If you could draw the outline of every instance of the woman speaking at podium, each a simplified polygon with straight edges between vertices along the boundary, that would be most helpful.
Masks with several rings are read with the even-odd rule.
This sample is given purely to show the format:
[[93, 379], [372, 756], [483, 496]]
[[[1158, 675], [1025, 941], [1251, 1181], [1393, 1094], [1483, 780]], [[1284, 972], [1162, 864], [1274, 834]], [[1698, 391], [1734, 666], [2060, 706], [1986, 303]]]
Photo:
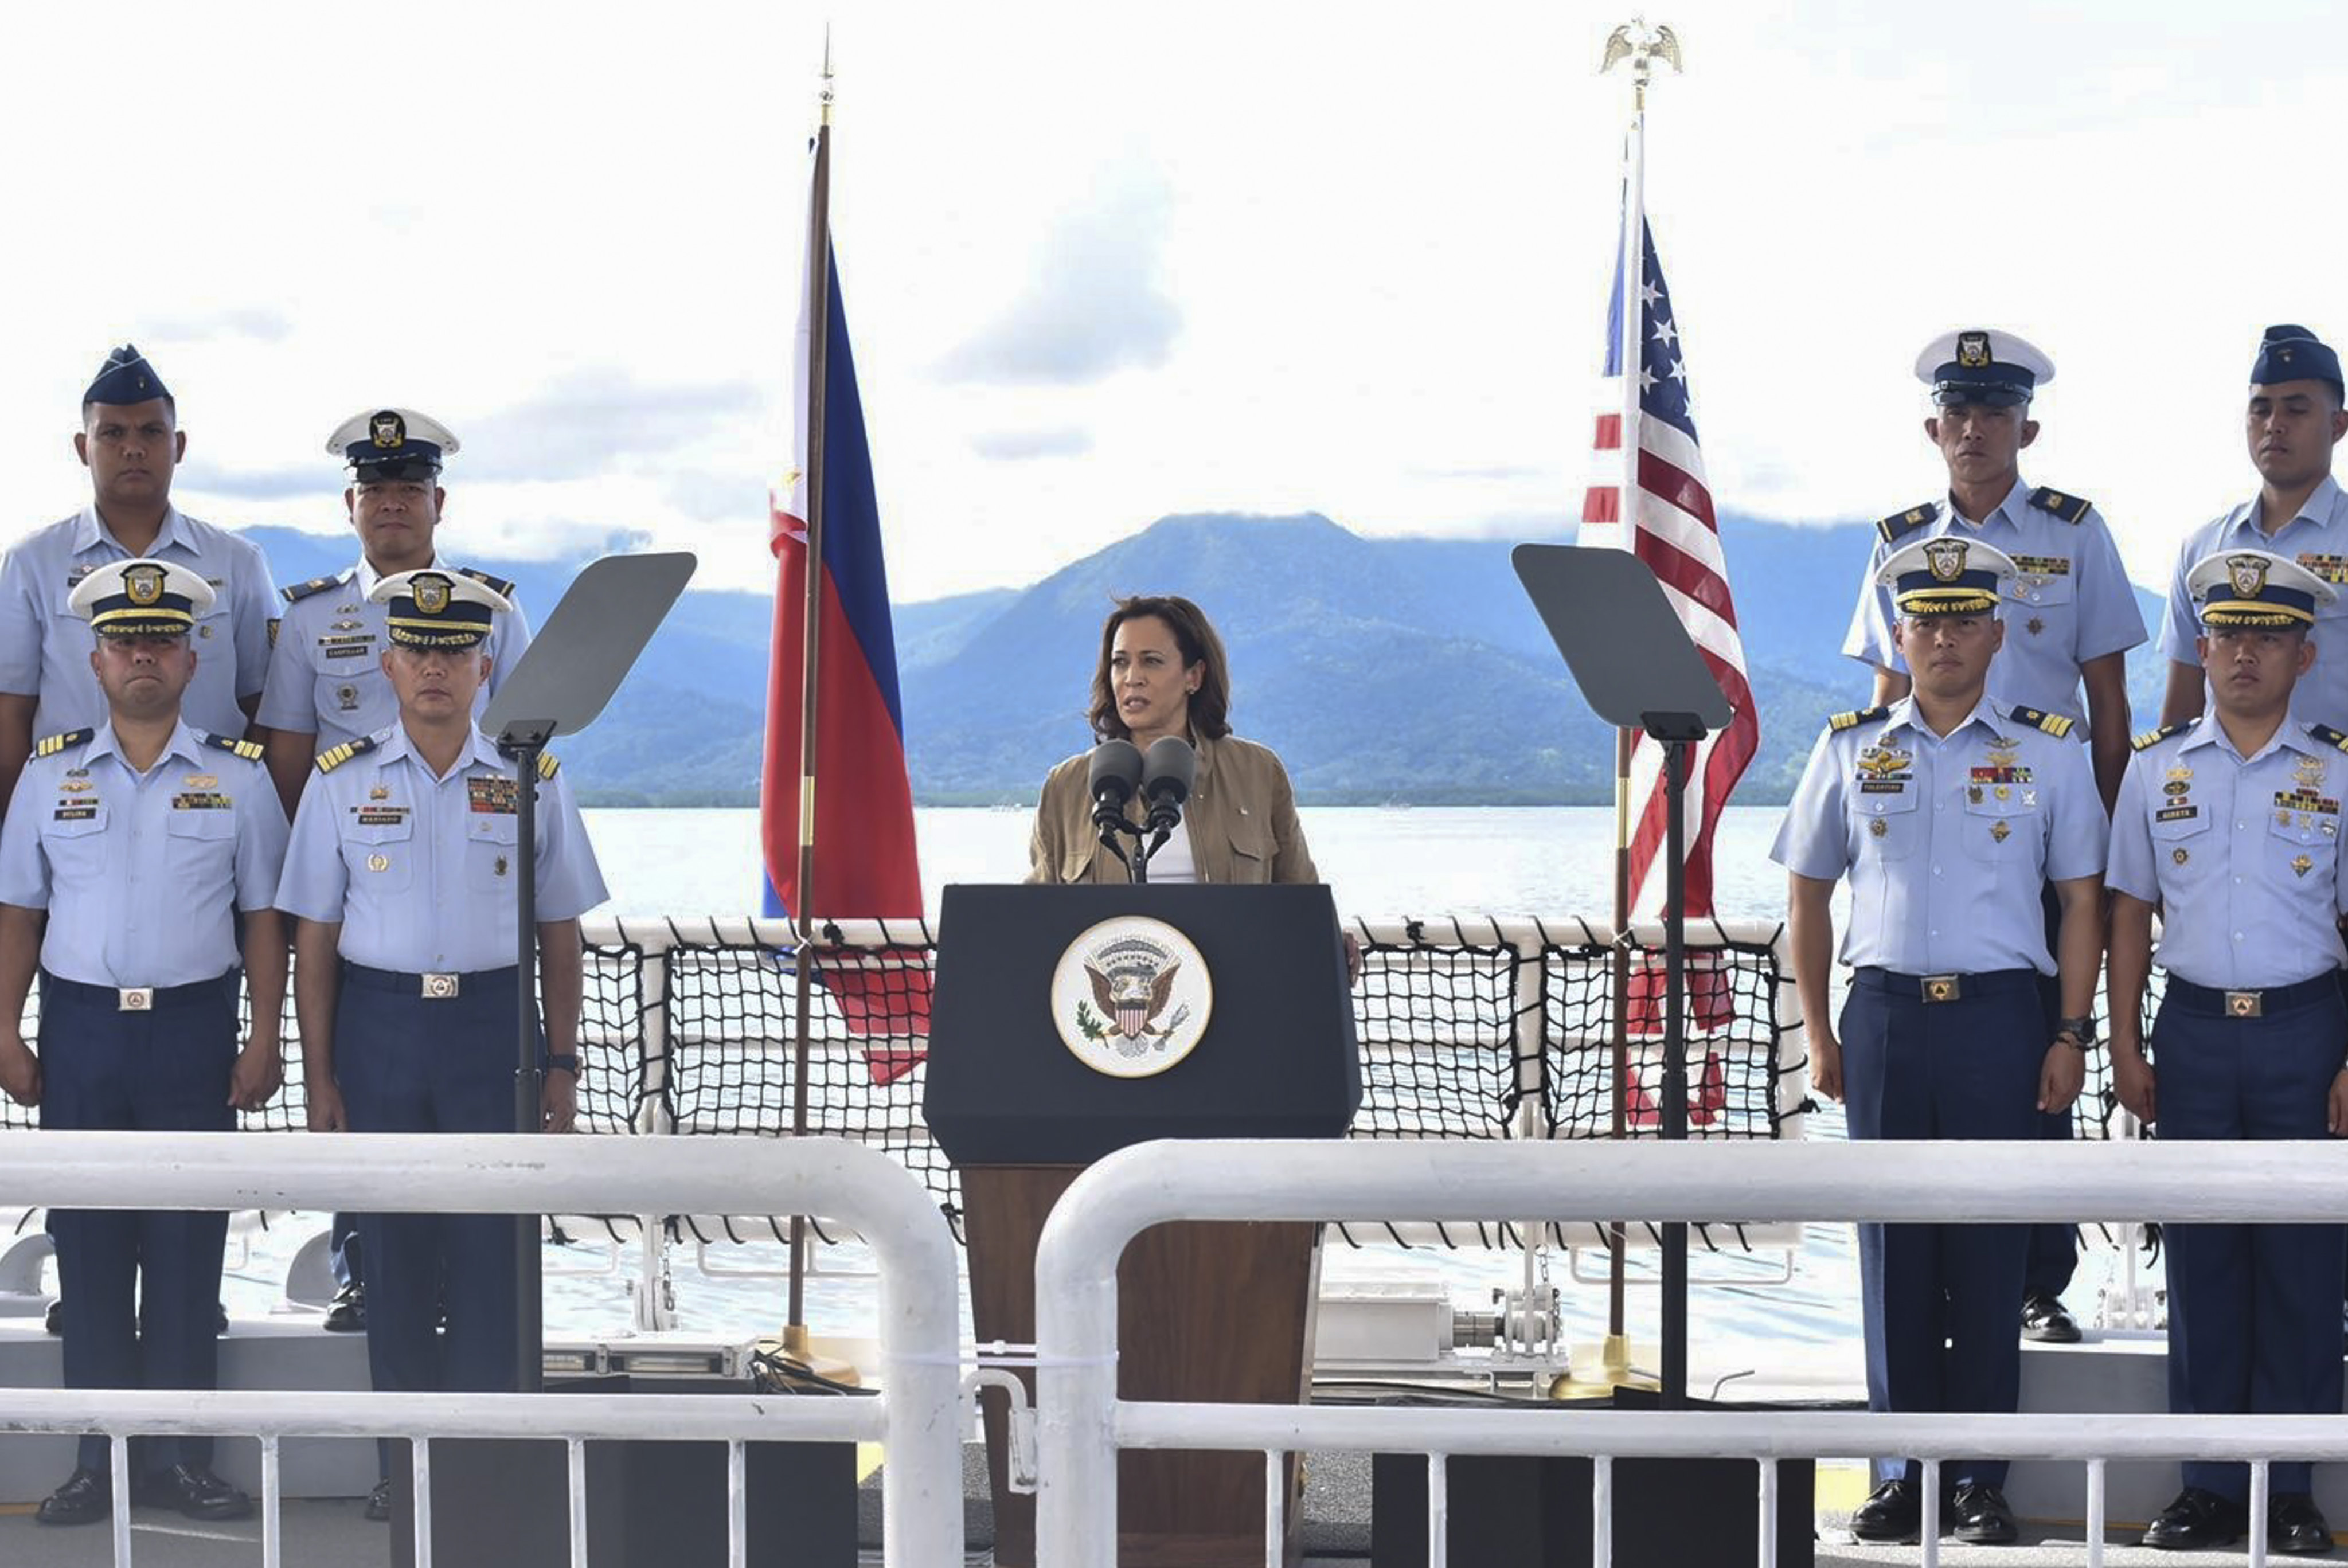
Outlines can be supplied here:
[[[1203, 613], [1187, 598], [1169, 595], [1122, 598], [1106, 619], [1087, 714], [1096, 740], [1125, 739], [1142, 750], [1169, 736], [1188, 742], [1197, 752], [1196, 770], [1182, 819], [1148, 864], [1151, 883], [1312, 883], [1321, 881], [1304, 840], [1288, 775], [1272, 750], [1231, 735], [1229, 716], [1231, 686], [1225, 646]], [[1031, 841], [1030, 883], [1126, 883], [1128, 866], [1099, 842], [1088, 786], [1088, 756], [1080, 753], [1054, 767], [1044, 786]], [[1138, 798], [1126, 808], [1137, 825], [1145, 808]]]

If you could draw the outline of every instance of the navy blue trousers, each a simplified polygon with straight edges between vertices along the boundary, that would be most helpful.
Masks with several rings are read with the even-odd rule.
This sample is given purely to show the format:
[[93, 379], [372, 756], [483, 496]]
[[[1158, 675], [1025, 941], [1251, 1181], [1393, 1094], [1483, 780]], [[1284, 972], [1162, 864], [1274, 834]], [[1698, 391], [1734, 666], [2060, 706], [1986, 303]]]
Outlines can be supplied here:
[[[2025, 1276], [2025, 1291], [2060, 1297], [2075, 1277], [2078, 1256], [2078, 1229], [2075, 1222], [2055, 1222], [2031, 1226]], [[2046, 1038], [2052, 1041], [2062, 1015], [2060, 976], [2041, 976], [2038, 984]], [[2079, 1109], [2076, 1104], [2061, 1111], [2039, 1116], [2038, 1138], [2066, 1142], [2075, 1136], [2075, 1119]], [[2060, 959], [2061, 903], [2053, 882], [2043, 888], [2042, 900], [2048, 952]]]
[[[2164, 1227], [2169, 1288], [2169, 1408], [2177, 1413], [2340, 1413], [2343, 1403], [2340, 1302], [2344, 1232], [2333, 1225], [2171, 1225]], [[2152, 1038], [2157, 1088], [2158, 1133], [2165, 1140], [2325, 1139], [2329, 1087], [2348, 1046], [2348, 1007], [2333, 986], [2305, 1005], [2256, 1018], [2230, 1018], [2187, 1006], [2170, 993], [2157, 1016]], [[2248, 1497], [2248, 1468], [2240, 1464], [2186, 1462], [2182, 1480], [2240, 1501]], [[2310, 1491], [2309, 1464], [2276, 1462], [2270, 1483], [2277, 1492]]]
[[[357, 1230], [366, 1258], [369, 1361], [373, 1386], [381, 1391], [509, 1391], [516, 1387], [516, 1222], [510, 1215], [361, 1214]], [[519, 980], [513, 970], [494, 977], [468, 975], [458, 997], [427, 1001], [414, 992], [372, 987], [346, 966], [335, 1012], [335, 1072], [352, 1131], [499, 1133], [513, 1131], [514, 1032]], [[446, 1333], [435, 1329], [445, 1301]]]
[[[1914, 981], [1886, 983], [1865, 971], [1855, 975], [1839, 1025], [1848, 1128], [1852, 1140], [2029, 1140], [2037, 1136], [2037, 1080], [2046, 1047], [2034, 971], [1967, 977], [1959, 1001], [1922, 1002]], [[2016, 1323], [2028, 1246], [2028, 1226], [1969, 1224], [1859, 1226], [1869, 1408], [1906, 1412], [2012, 1412], [2019, 1403], [2020, 1358]], [[1944, 1465], [1947, 1482], [2003, 1485], [2006, 1460], [1976, 1457]], [[1921, 1480], [1919, 1461], [1883, 1461], [1878, 1473]]]
[[[58, 1211], [49, 1216], [58, 1264], [64, 1383], [70, 1388], [211, 1389], [216, 1386], [218, 1305], [227, 1223], [226, 1214], [157, 1211]], [[235, 1115], [227, 1101], [236, 1047], [236, 977], [232, 974], [211, 994], [129, 1013], [66, 985], [44, 982], [38, 1046], [43, 1071], [42, 1125], [45, 1129], [159, 1131], [232, 1131]], [[211, 1438], [156, 1438], [139, 1445], [144, 1468], [210, 1463]], [[103, 1470], [108, 1464], [108, 1440], [100, 1435], [80, 1439], [77, 1463]]]

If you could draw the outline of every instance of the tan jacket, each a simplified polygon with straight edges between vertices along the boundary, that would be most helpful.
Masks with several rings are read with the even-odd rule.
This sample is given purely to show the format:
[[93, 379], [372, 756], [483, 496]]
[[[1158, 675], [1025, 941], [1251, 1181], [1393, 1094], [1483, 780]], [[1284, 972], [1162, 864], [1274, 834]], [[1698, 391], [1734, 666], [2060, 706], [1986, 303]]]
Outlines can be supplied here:
[[[1185, 816], [1200, 881], [1213, 883], [1314, 883], [1321, 880], [1306, 846], [1287, 774], [1276, 755], [1265, 747], [1233, 737], [1197, 743], [1198, 767]], [[1124, 883], [1129, 879], [1126, 867], [1097, 842], [1087, 790], [1088, 753], [1072, 757], [1054, 768], [1044, 785], [1031, 841], [1030, 883]], [[1147, 816], [1139, 800], [1128, 804], [1128, 816], [1138, 825]]]

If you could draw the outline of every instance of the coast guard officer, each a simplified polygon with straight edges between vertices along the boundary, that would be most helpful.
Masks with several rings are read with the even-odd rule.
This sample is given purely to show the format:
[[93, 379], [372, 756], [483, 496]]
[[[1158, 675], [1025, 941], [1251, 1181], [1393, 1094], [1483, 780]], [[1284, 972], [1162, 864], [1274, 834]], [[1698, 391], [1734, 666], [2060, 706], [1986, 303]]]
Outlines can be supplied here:
[[[2335, 447], [2348, 431], [2341, 364], [2335, 352], [2302, 325], [2281, 325], [2266, 328], [2250, 371], [2244, 431], [2250, 457], [2261, 480], [2258, 495], [2189, 533], [2179, 547], [2168, 596], [2159, 649], [2170, 660], [2160, 722], [2165, 727], [2197, 717], [2206, 707], [2206, 673], [2198, 653], [2201, 626], [2188, 579], [2193, 567], [2222, 551], [2270, 551], [2307, 570], [2335, 589], [2348, 581], [2348, 499], [2333, 475]], [[2348, 728], [2348, 656], [2318, 659], [2299, 682], [2293, 699], [2296, 717]], [[2348, 652], [2348, 602], [2334, 598], [2317, 610], [2315, 635], [2340, 654]]]
[[[326, 449], [350, 470], [345, 508], [363, 549], [356, 564], [340, 574], [311, 580], [284, 589], [285, 612], [273, 647], [257, 721], [266, 727], [267, 761], [287, 815], [294, 815], [316, 755], [379, 730], [397, 718], [397, 704], [379, 662], [385, 646], [386, 607], [368, 596], [383, 577], [435, 564], [437, 528], [447, 500], [438, 480], [445, 459], [459, 450], [458, 438], [441, 423], [409, 408], [380, 408], [355, 414], [334, 429]], [[324, 1321], [329, 1330], [355, 1331], [365, 1325], [364, 1270], [353, 1217], [338, 1213], [334, 1219], [332, 1259], [339, 1288]], [[526, 616], [517, 605], [497, 620], [485, 645], [492, 667], [475, 707], [477, 715], [527, 648], [530, 634]], [[460, 571], [511, 601], [512, 583], [461, 567]]]
[[[399, 706], [395, 724], [322, 754], [298, 808], [278, 903], [297, 919], [295, 992], [313, 1131], [512, 1131], [519, 841], [513, 770], [473, 722], [473, 703], [490, 664], [481, 648], [506, 601], [485, 584], [459, 573], [427, 569], [384, 578], [374, 595], [386, 605], [389, 645], [380, 658]], [[368, 1270], [367, 1336], [374, 1387], [390, 1390], [496, 1390], [514, 1387], [515, 1225], [502, 1215], [364, 1215], [360, 1222]], [[550, 756], [540, 766], [535, 846], [544, 1054], [543, 1120], [548, 1130], [568, 1131], [574, 1119], [582, 955], [577, 919], [604, 901], [606, 891], [569, 789]], [[435, 1335], [436, 1305], [445, 1277], [446, 1336]]]
[[[2205, 626], [2199, 642], [2215, 711], [2139, 738], [2115, 813], [2109, 881], [2115, 893], [2109, 969], [2115, 1081], [2123, 1104], [2167, 1140], [2311, 1140], [2348, 1132], [2348, 1014], [2336, 978], [2347, 954], [2336, 922], [2348, 909], [2348, 881], [2339, 852], [2348, 767], [2348, 733], [2293, 717], [2293, 691], [2322, 663], [2314, 635], [2336, 593], [2316, 574], [2273, 552], [2228, 547], [2197, 562], [2185, 575]], [[2343, 1393], [2339, 1305], [2344, 1258], [2339, 1225], [2170, 1225], [2164, 1230], [2169, 1256], [2169, 1408], [2179, 1413], [2340, 1413]], [[2248, 1524], [2246, 1465], [2187, 1461], [2183, 1490], [2145, 1533], [2147, 1546], [2191, 1551], [2232, 1543]], [[2312, 1496], [2308, 1463], [2275, 1462], [2266, 1524], [2272, 1551], [2328, 1552], [2333, 1537]], [[2157, 904], [2164, 916], [2158, 956], [2168, 980], [2146, 1059], [2137, 1020], [2152, 956], [2151, 921]]]
[[[2033, 707], [1993, 705], [1986, 677], [2007, 629], [1996, 618], [2013, 562], [1982, 542], [1953, 536], [1912, 542], [1886, 559], [1881, 576], [1894, 593], [1896, 647], [1913, 676], [1910, 693], [1890, 705], [1835, 716], [1815, 747], [1771, 854], [1788, 872], [1792, 957], [1818, 1088], [1846, 1103], [1853, 1139], [2030, 1139], [2040, 1113], [2064, 1110], [2081, 1088], [2101, 944], [2100, 877], [2107, 825], [2073, 720]], [[2018, 1403], [2020, 1351], [2012, 1326], [2028, 1246], [2024, 1226], [1861, 1225], [1860, 1252], [1870, 1408], [1907, 1411], [2013, 1411]], [[2000, 1459], [1951, 1460], [1953, 1531], [1960, 1541], [1993, 1544], [2015, 1538]], [[1889, 1474], [1853, 1516], [1853, 1532], [1867, 1541], [1913, 1539], [1922, 1516], [1919, 1464], [1891, 1460]], [[1852, 910], [1840, 956], [1855, 971], [1838, 1033], [1827, 1006], [1833, 889], [1848, 874]], [[2051, 1041], [2036, 993], [2041, 974], [2059, 974], [2066, 1016]], [[2059, 941], [2050, 952], [2038, 914], [2041, 884], [2050, 881], [2062, 903]]]
[[[231, 1131], [236, 1109], [263, 1106], [282, 1081], [278, 1026], [285, 984], [286, 936], [273, 903], [287, 829], [256, 744], [190, 727], [180, 706], [200, 665], [191, 637], [214, 599], [204, 577], [174, 561], [134, 560], [98, 564], [78, 581], [65, 607], [96, 633], [89, 664], [108, 710], [105, 723], [42, 739], [22, 772], [0, 836], [0, 1086], [22, 1104], [39, 1104], [45, 1129]], [[211, 1388], [215, 1386], [217, 1310], [227, 1216], [174, 1212], [57, 1212], [50, 1216], [61, 1283], [64, 1381], [70, 1387]], [[133, 1498], [210, 1521], [244, 1516], [250, 1500], [210, 1471], [210, 1439], [153, 1439]], [[69, 1524], [105, 1519], [112, 1507], [108, 1439], [82, 1438], [77, 1470], [38, 1511], [42, 1523]], [[15, 1030], [38, 961], [42, 1003], [37, 1058]], [[238, 911], [253, 1017], [249, 1043], [237, 1049]]]
[[150, 364], [128, 344], [113, 351], [84, 394], [75, 449], [92, 477], [93, 500], [77, 514], [31, 533], [11, 548], [0, 568], [0, 799], [12, 790], [36, 736], [98, 727], [108, 706], [89, 673], [93, 641], [88, 623], [67, 610], [71, 592], [98, 566], [136, 558], [166, 560], [201, 576], [213, 593], [191, 635], [202, 658], [184, 701], [188, 721], [207, 733], [242, 738], [259, 701], [267, 663], [275, 595], [260, 548], [234, 533], [188, 516], [170, 505], [170, 486], [187, 438], [176, 426], [176, 402]]
[[[1890, 552], [1922, 538], [1981, 539], [2014, 560], [2017, 574], [2004, 588], [2006, 640], [1993, 666], [1991, 684], [2003, 700], [2085, 719], [2098, 790], [2108, 812], [2127, 761], [2130, 718], [2125, 668], [2126, 652], [2147, 639], [2144, 621], [2106, 521], [2088, 500], [2024, 481], [2018, 454], [2034, 443], [2041, 426], [2030, 417], [2034, 392], [2054, 377], [2053, 361], [2034, 345], [2003, 330], [1971, 329], [1945, 334], [1925, 346], [1914, 366], [1936, 411], [1922, 425], [1948, 469], [1947, 496], [1881, 520], [1843, 651], [1875, 670], [1875, 704], [1890, 703], [1909, 690], [1909, 676], [1894, 644], [1891, 593], [1876, 580]], [[2021, 1315], [2024, 1337], [2062, 1343], [2078, 1341], [2081, 1330], [2060, 1299], [2075, 1272], [2076, 1226], [2066, 1223], [2034, 1226]], [[2075, 1129], [2067, 1110], [2042, 1120], [2041, 1137], [2067, 1140]], [[2051, 892], [2043, 900], [2048, 941], [2054, 941], [2060, 911]], [[2051, 1025], [2062, 1013], [2051, 979], [2040, 999]]]
[[[283, 589], [284, 613], [270, 660], [257, 721], [268, 728], [268, 762], [289, 815], [294, 810], [316, 755], [383, 728], [396, 719], [398, 707], [379, 662], [385, 645], [386, 606], [370, 596], [382, 578], [437, 564], [436, 532], [447, 502], [439, 480], [445, 459], [459, 451], [459, 440], [445, 425], [412, 409], [382, 408], [353, 415], [330, 435], [326, 449], [347, 465], [350, 481], [344, 493], [347, 516], [362, 547], [357, 563], [337, 575], [314, 579]], [[530, 640], [529, 623], [518, 605], [497, 617], [483, 648], [492, 665], [481, 690], [476, 715], [519, 661]], [[512, 583], [470, 569], [456, 568], [507, 599], [512, 601]]]

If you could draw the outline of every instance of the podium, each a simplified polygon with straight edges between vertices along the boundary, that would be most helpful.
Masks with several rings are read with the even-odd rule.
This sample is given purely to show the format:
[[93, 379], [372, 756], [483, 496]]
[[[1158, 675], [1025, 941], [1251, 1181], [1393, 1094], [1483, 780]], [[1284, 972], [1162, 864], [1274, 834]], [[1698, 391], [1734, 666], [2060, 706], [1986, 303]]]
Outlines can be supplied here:
[[[1131, 1144], [1161, 1138], [1341, 1138], [1361, 1102], [1360, 1062], [1334, 903], [1325, 886], [950, 886], [943, 896], [924, 1112], [938, 1145], [962, 1171], [974, 1326], [980, 1341], [1034, 1342], [1035, 1244], [1051, 1209], [1087, 1163]], [[1309, 1396], [1320, 1226], [1311, 1222], [1200, 1222], [1156, 1226], [1133, 1241], [1119, 1265], [1119, 1398], [1139, 1400], [1297, 1404]], [[1255, 1454], [1128, 1450], [1119, 1456], [1119, 1568], [1213, 1568], [1263, 1562], [1264, 1466]], [[1025, 1568], [1034, 1563], [1034, 1499], [1007, 1490], [1005, 1398], [983, 1393], [999, 1565]], [[1288, 1559], [1299, 1561], [1291, 1507]]]

